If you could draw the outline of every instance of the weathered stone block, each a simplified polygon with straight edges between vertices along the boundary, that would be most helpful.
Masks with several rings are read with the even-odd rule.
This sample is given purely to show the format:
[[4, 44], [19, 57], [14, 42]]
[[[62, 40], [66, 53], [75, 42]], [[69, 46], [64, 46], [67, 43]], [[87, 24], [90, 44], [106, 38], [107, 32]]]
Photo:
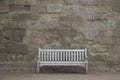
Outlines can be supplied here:
[[60, 17], [59, 21], [59, 25], [57, 27], [58, 29], [63, 30], [71, 30], [72, 28], [72, 20], [70, 18], [64, 17]]
[[63, 4], [64, 2], [64, 0], [48, 0], [50, 4]]
[[81, 20], [73, 20], [72, 23], [72, 29], [77, 30], [75, 31], [80, 31], [81, 29], [82, 26], [83, 28], [84, 22], [81, 18]]
[[6, 46], [4, 51], [9, 54], [27, 54], [28, 53], [27, 48], [27, 46], [23, 44], [21, 45], [10, 45]]
[[47, 25], [46, 22], [42, 21], [44, 22], [37, 20], [39, 21], [37, 21], [32, 25], [30, 25], [33, 31], [34, 30], [38, 30], [47, 29]]
[[10, 20], [8, 21], [7, 22], [5, 27], [4, 25], [4, 29], [10, 29], [10, 30], [14, 29], [18, 29], [18, 21], [14, 20]]
[[107, 51], [106, 48], [108, 46], [102, 45], [92, 45], [91, 47], [91, 51], [94, 53], [103, 53]]
[[120, 7], [119, 9], [120, 4], [119, 0], [112, 0], [113, 2], [109, 4], [114, 12], [116, 12], [120, 13]]
[[5, 5], [5, 1], [7, 0], [0, 0], [0, 5]]
[[25, 30], [28, 26], [26, 21], [23, 21], [21, 20], [16, 22], [19, 22], [17, 23], [18, 25], [18, 29], [22, 29]]
[[87, 18], [88, 21], [102, 21], [107, 20], [107, 17], [106, 13], [101, 13], [97, 12], [99, 13], [88, 14], [86, 18]]
[[92, 29], [87, 32], [88, 33], [87, 36], [90, 37], [94, 37], [98, 36], [99, 32], [97, 29]]
[[9, 10], [12, 11], [30, 11], [30, 5], [20, 5], [12, 4], [10, 5], [9, 6]]
[[17, 20], [25, 20], [38, 19], [40, 16], [36, 14], [28, 13], [15, 13], [17, 14], [12, 14], [12, 19]]
[[56, 13], [62, 12], [63, 6], [62, 4], [51, 4], [47, 5], [47, 12], [58, 12]]
[[0, 13], [0, 21], [1, 19], [3, 23], [5, 19], [8, 20], [12, 19], [11, 18], [11, 15], [7, 13]]
[[5, 54], [0, 54], [0, 62], [5, 62], [3, 61], [7, 60], [7, 58]]
[[76, 4], [80, 4], [80, 0], [64, 0], [65, 4], [69, 5]]
[[77, 32], [75, 31], [59, 31], [59, 35], [61, 36], [65, 36], [72, 37], [77, 36]]
[[79, 0], [82, 2], [80, 3], [86, 6], [93, 6], [106, 5], [107, 4], [107, 0]]
[[73, 12], [73, 5], [65, 5], [67, 6], [63, 6], [63, 12], [67, 14], [67, 15], [71, 15]]
[[6, 0], [6, 2], [5, 0], [6, 4], [10, 5], [11, 4], [24, 5], [36, 5], [37, 4], [37, 0]]
[[44, 21], [49, 21], [47, 22], [52, 21], [53, 22], [54, 21], [58, 21], [60, 16], [58, 15], [60, 14], [52, 14], [46, 13], [48, 14], [40, 14], [40, 18]]
[[63, 4], [64, 2], [64, 0], [38, 0], [38, 4], [41, 5], [54, 4]]
[[112, 54], [117, 56], [118, 58], [120, 55], [118, 55], [119, 53], [120, 47], [120, 43], [118, 44], [117, 44], [113, 47], [115, 48], [112, 48], [113, 53]]
[[110, 37], [99, 37], [95, 40], [99, 41], [101, 44], [114, 44], [114, 38]]
[[27, 20], [32, 18], [30, 13], [21, 13], [19, 14], [13, 14], [13, 18], [12, 16], [13, 19], [22, 20]]
[[116, 20], [110, 19], [109, 18], [107, 25], [107, 29], [110, 30], [114, 30], [117, 25], [116, 22]]
[[25, 0], [5, 0], [5, 2], [7, 5], [14, 4], [25, 5]]
[[109, 30], [107, 31], [106, 31], [104, 36], [111, 37], [113, 36], [113, 31]]
[[0, 36], [2, 36], [3, 35], [3, 31], [1, 29], [0, 31]]
[[34, 38], [33, 42], [36, 44], [44, 45], [46, 42], [46, 37], [44, 36], [41, 36]]
[[21, 36], [13, 36], [12, 39], [14, 42], [11, 42], [15, 44], [19, 44], [23, 43], [23, 37]]
[[71, 45], [70, 43], [70, 48], [73, 49], [84, 49], [85, 47], [83, 44], [73, 43]]
[[82, 35], [78, 35], [80, 36], [77, 36], [73, 38], [74, 40], [74, 42], [81, 44], [86, 44], [86, 40], [84, 36]]
[[34, 12], [47, 12], [47, 6], [44, 6], [34, 5], [32, 6], [31, 7], [31, 11]]
[[10, 40], [12, 37], [12, 31], [10, 30], [5, 30], [3, 34], [3, 35], [6, 40]]
[[28, 5], [37, 5], [37, 0], [25, 0], [25, 4]]
[[3, 26], [4, 27], [2, 23], [0, 23], [0, 30], [3, 30]]
[[55, 40], [51, 43], [51, 48], [56, 49], [60, 49], [62, 46], [61, 42], [59, 42]]
[[120, 37], [116, 37], [114, 40], [114, 41], [116, 45], [119, 44], [120, 44]]
[[117, 30], [113, 30], [113, 36], [118, 37], [120, 37], [120, 29], [118, 28], [115, 29]]
[[97, 55], [91, 56], [90, 60], [96, 62], [105, 62], [107, 59], [107, 55], [102, 55], [104, 54], [100, 55], [101, 54]]
[[0, 5], [0, 12], [9, 12], [9, 7], [8, 6]]
[[25, 30], [14, 30], [14, 32], [12, 32], [13, 36], [16, 37], [14, 36], [19, 36], [24, 37], [25, 35]]

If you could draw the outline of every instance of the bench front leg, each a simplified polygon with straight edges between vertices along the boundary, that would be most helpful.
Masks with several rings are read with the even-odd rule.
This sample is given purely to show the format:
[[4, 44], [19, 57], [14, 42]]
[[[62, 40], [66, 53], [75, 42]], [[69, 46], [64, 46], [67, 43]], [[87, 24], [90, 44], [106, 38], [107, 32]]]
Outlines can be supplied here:
[[37, 61], [37, 62], [37, 72], [39, 75], [40, 65], [39, 61]]
[[87, 62], [85, 68], [86, 66], [86, 73], [88, 73], [88, 64]]

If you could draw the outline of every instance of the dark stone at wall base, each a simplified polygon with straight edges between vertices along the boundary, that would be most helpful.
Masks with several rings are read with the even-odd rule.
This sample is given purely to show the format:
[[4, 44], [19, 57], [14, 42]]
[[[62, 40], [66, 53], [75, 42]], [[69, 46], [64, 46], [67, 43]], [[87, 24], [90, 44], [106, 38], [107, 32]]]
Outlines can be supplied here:
[[[22, 62], [24, 63], [20, 62], [13, 63], [15, 62], [11, 63], [6, 63], [0, 64], [0, 72], [22, 72], [20, 71], [25, 72], [27, 72], [36, 73], [37, 65], [36, 67], [36, 62]], [[53, 66], [54, 67], [43, 67], [39, 68], [42, 70], [39, 72], [44, 73], [83, 73], [84, 71], [84, 67], [76, 67], [78, 66], [74, 67], [70, 66], [72, 67], [64, 66], [66, 67], [59, 67], [61, 66], [57, 67]], [[120, 72], [120, 65], [116, 67], [117, 66], [111, 67], [109, 67], [105, 64], [107, 63], [101, 62], [96, 62], [98, 63], [94, 62], [90, 62], [89, 65], [89, 73], [94, 72]]]
[[23, 62], [25, 63], [9, 63], [5, 64], [7, 63], [3, 64], [0, 64], [0, 72], [35, 72], [36, 70], [36, 63], [27, 63]]

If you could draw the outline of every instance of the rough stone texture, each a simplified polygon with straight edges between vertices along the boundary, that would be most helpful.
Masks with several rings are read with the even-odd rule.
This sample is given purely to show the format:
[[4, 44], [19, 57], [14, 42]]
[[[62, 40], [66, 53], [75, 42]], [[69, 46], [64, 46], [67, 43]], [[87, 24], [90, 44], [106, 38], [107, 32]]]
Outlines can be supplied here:
[[[119, 66], [120, 64], [120, 56], [119, 52], [120, 48], [120, 10], [119, 5], [120, 7], [120, 1], [118, 0], [0, 0], [0, 62], [6, 63], [13, 62], [13, 63], [18, 61], [19, 62], [35, 61], [36, 55], [37, 51], [38, 53], [38, 48], [57, 49], [75, 49], [86, 48], [88, 49], [88, 53], [90, 64], [90, 70], [98, 70], [108, 71], [114, 68], [116, 72], [120, 70]], [[102, 68], [97, 66], [98, 65], [102, 66]]]

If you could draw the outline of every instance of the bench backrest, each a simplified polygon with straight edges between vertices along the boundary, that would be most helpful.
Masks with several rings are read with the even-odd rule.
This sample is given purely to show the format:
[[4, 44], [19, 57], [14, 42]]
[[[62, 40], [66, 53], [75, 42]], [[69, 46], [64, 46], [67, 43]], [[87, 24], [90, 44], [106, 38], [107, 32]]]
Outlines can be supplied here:
[[39, 54], [38, 58], [39, 56], [39, 61], [66, 61], [64, 62], [69, 61], [86, 61], [87, 54], [87, 50], [86, 49], [82, 49], [76, 50], [77, 49], [73, 50], [75, 49], [71, 50], [73, 49], [39, 49]]

